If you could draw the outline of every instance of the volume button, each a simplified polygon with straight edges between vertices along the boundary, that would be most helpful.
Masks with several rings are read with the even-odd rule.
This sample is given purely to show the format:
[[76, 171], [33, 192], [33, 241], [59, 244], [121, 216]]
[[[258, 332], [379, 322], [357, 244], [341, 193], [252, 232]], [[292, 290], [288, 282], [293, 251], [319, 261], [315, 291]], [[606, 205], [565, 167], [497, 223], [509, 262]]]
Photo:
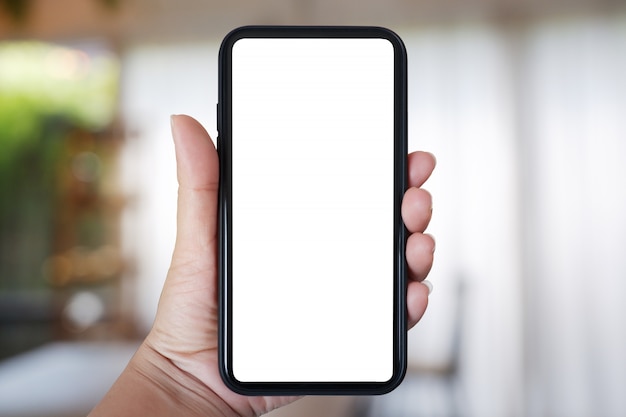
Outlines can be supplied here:
[[220, 102], [216, 103], [216, 109], [217, 125], [218, 135], [221, 129], [221, 124], [222, 120], [221, 113], [221, 107], [219, 103]]

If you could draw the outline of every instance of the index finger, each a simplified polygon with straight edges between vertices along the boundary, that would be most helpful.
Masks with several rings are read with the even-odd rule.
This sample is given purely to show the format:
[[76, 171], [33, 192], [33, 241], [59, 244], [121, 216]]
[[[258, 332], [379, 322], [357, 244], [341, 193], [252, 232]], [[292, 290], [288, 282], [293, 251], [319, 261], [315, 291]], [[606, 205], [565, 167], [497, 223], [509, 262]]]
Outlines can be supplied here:
[[421, 151], [417, 151], [409, 154], [407, 159], [408, 163], [408, 171], [409, 187], [421, 187], [423, 184], [430, 176], [433, 171], [436, 164], [436, 160], [433, 154]]

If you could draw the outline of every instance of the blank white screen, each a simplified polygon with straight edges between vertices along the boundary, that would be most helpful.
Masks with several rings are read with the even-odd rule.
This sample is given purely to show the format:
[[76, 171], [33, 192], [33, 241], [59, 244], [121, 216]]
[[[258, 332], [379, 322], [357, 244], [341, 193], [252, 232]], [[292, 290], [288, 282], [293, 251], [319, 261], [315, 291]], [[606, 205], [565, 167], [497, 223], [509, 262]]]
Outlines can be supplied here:
[[389, 380], [393, 372], [393, 249], [394, 53], [392, 43], [383, 39], [271, 39], [245, 38], [234, 43], [232, 54], [232, 339], [233, 375], [241, 382], [371, 381], [382, 382]]

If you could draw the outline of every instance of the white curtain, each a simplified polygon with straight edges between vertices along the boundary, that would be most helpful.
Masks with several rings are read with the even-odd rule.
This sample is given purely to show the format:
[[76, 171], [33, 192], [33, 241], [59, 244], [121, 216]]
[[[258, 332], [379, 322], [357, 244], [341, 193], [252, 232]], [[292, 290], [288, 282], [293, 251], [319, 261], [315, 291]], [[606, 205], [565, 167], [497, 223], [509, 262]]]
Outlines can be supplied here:
[[[419, 396], [419, 387], [405, 395], [415, 399], [411, 405], [423, 415], [451, 415], [455, 407], [460, 415], [499, 416], [522, 415], [523, 360], [520, 251], [517, 148], [515, 130], [514, 86], [511, 79], [509, 42], [496, 28], [477, 24], [427, 30], [410, 30], [403, 34], [409, 54], [409, 133], [411, 150], [424, 149], [436, 153], [438, 164], [433, 177], [426, 186], [434, 196], [434, 216], [429, 231], [434, 234], [437, 244], [434, 267], [429, 278], [435, 286], [426, 316], [410, 334], [410, 357], [418, 375], [459, 362], [460, 368], [455, 371], [459, 386], [456, 406], [431, 404], [451, 400], [451, 394]], [[449, 384], [442, 389], [454, 389]], [[460, 346], [454, 347], [456, 337]]]
[[626, 259], [626, 15], [614, 17], [575, 19], [549, 22], [532, 27], [525, 39], [523, 80], [526, 90], [523, 102], [528, 129], [521, 145], [526, 148], [524, 208], [527, 263], [525, 278], [526, 348], [529, 415], [562, 417], [593, 416], [625, 416], [626, 410]]
[[[426, 317], [411, 334], [411, 357], [420, 370], [455, 359], [451, 336], [456, 302], [462, 301], [459, 384], [461, 415], [557, 417], [626, 416], [626, 304], [622, 299], [626, 294], [626, 14], [613, 16], [557, 18], [509, 25], [481, 24], [423, 30], [408, 30], [403, 34], [410, 56], [410, 148], [431, 150], [438, 155], [438, 167], [427, 187], [434, 193], [435, 211], [431, 231], [437, 238], [436, 261], [430, 278], [436, 285]], [[421, 397], [415, 392], [414, 410], [428, 409], [438, 398]], [[459, 280], [465, 282], [464, 300], [458, 300], [455, 290]]]

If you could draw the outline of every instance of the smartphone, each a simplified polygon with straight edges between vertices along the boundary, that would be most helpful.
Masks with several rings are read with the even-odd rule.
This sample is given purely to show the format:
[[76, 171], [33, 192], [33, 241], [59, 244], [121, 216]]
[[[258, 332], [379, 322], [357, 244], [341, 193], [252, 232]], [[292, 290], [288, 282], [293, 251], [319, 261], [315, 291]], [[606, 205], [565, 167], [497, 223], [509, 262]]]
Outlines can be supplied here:
[[218, 147], [220, 161], [219, 272], [220, 330], [219, 335], [219, 359], [222, 378], [231, 390], [248, 395], [325, 394], [376, 394], [388, 392], [401, 383], [406, 367], [406, 298], [405, 231], [400, 214], [401, 200], [407, 184], [406, 165], [407, 146], [406, 51], [400, 38], [388, 29], [373, 27], [254, 27], [240, 27], [227, 35], [221, 44], [219, 62]]

